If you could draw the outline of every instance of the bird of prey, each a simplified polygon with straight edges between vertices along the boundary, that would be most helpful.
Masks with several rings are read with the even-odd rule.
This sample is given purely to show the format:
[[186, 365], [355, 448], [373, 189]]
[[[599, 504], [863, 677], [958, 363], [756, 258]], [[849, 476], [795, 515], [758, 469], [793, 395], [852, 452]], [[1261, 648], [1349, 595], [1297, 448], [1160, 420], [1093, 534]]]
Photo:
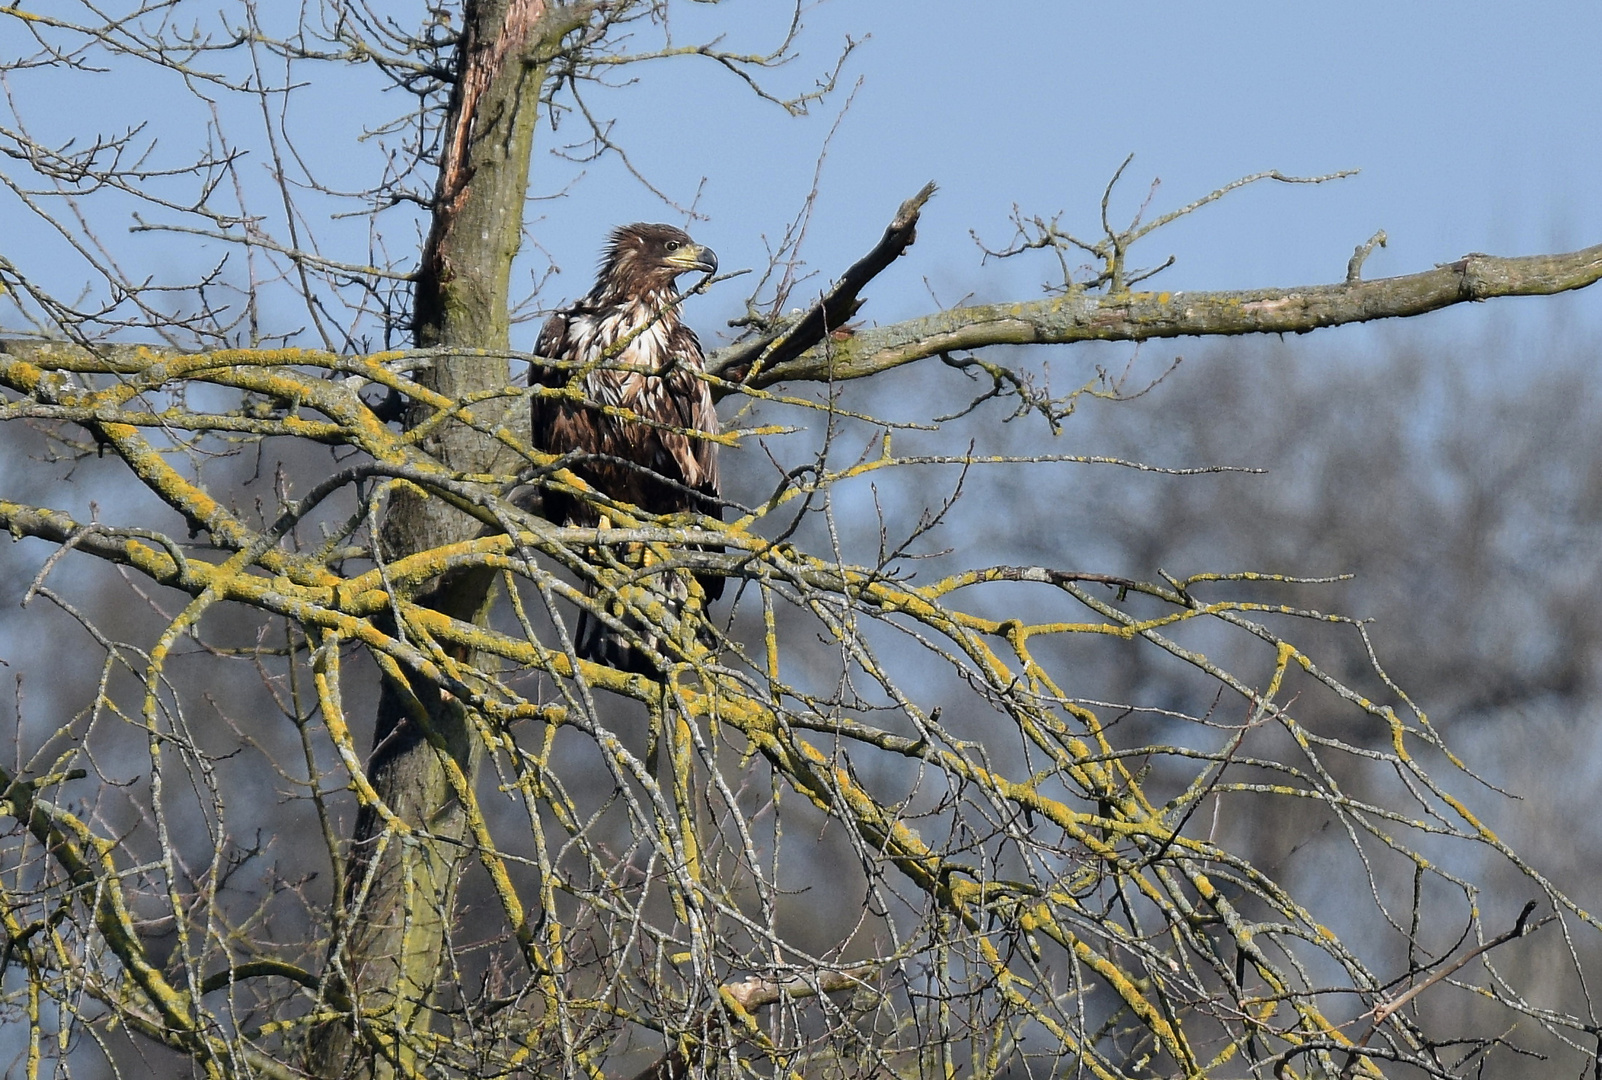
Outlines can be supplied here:
[[[571, 456], [571, 470], [603, 497], [636, 507], [647, 516], [693, 511], [721, 519], [716, 443], [703, 436], [719, 431], [711, 393], [702, 375], [704, 355], [697, 336], [680, 320], [677, 277], [691, 271], [714, 273], [718, 264], [714, 253], [671, 225], [636, 223], [613, 230], [594, 286], [587, 295], [549, 316], [539, 337], [529, 383], [539, 391], [533, 397], [533, 444], [547, 453]], [[660, 627], [647, 627], [616, 606], [606, 606], [619, 626], [581, 611], [574, 647], [580, 657], [625, 670], [655, 675], [659, 670]], [[604, 505], [549, 488], [544, 493], [544, 516], [560, 525], [609, 527]], [[682, 614], [689, 586], [681, 573], [651, 579], [651, 587], [671, 617]], [[698, 578], [708, 600], [721, 595], [723, 579], [710, 575]]]

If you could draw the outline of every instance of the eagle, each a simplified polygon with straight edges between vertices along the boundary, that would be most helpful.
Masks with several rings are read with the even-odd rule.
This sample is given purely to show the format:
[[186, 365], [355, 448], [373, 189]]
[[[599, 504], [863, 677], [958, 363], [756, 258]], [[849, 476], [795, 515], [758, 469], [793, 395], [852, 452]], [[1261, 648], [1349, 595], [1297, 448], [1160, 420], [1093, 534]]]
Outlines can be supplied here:
[[[549, 316], [539, 336], [531, 372], [533, 443], [545, 453], [570, 456], [570, 469], [601, 495], [653, 517], [691, 511], [722, 519], [716, 441], [718, 422], [709, 386], [704, 379], [704, 354], [696, 334], [681, 321], [677, 278], [688, 272], [716, 273], [715, 253], [673, 225], [637, 223], [616, 228], [610, 235], [595, 285], [585, 296]], [[573, 644], [579, 657], [636, 673], [655, 675], [660, 672], [660, 628], [647, 627], [627, 614], [624, 603], [607, 603], [614, 624], [581, 610]], [[546, 489], [543, 516], [559, 524], [589, 528], [610, 526], [604, 506], [569, 493]], [[647, 586], [676, 618], [684, 611], [690, 590], [682, 572], [650, 577]], [[722, 595], [722, 577], [696, 576], [709, 601]]]

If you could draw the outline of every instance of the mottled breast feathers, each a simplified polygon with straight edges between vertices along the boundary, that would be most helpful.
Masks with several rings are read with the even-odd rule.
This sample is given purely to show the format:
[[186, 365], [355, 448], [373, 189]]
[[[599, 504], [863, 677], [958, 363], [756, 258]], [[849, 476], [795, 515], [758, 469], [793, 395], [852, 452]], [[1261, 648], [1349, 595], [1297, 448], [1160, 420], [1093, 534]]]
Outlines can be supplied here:
[[[655, 516], [690, 510], [720, 518], [717, 444], [701, 436], [719, 431], [710, 389], [701, 378], [704, 356], [698, 337], [680, 319], [676, 277], [690, 271], [714, 272], [716, 255], [672, 225], [633, 224], [613, 231], [595, 286], [583, 298], [549, 316], [536, 345], [537, 355], [552, 362], [531, 368], [531, 384], [565, 392], [558, 395], [536, 395], [533, 400], [533, 437], [537, 449], [556, 454], [576, 453], [572, 469], [601, 494]], [[544, 516], [561, 523], [591, 527], [599, 523], [600, 509], [581, 499], [547, 490]], [[720, 590], [721, 578], [704, 582], [712, 596]]]

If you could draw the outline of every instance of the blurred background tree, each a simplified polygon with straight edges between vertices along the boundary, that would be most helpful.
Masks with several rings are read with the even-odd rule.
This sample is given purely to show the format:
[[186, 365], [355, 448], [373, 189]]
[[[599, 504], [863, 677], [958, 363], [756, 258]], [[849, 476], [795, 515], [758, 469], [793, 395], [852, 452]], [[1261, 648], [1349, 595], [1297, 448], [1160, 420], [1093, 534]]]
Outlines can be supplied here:
[[[3, 8], [7, 219], [0, 245], [0, 347], [10, 564], [17, 753], [5, 773], [3, 1051], [19, 1075], [920, 1075], [1450, 1075], [1596, 1067], [1588, 791], [1596, 553], [1589, 333], [1521, 326], [1471, 344], [1400, 332], [1311, 349], [1238, 338], [1176, 363], [1159, 338], [1293, 331], [1590, 284], [1602, 254], [1457, 261], [1401, 278], [1366, 281], [1378, 236], [1327, 286], [1239, 291], [1236, 267], [1175, 294], [1151, 245], [1230, 204], [1169, 202], [1112, 160], [1114, 181], [1055, 219], [1020, 210], [960, 262], [913, 237], [929, 188], [895, 213], [888, 170], [848, 224], [825, 224], [825, 159], [806, 169], [795, 212], [752, 199], [764, 250], [746, 241], [757, 284], [713, 282], [686, 310], [697, 326], [720, 304], [734, 330], [711, 357], [729, 440], [729, 521], [639, 519], [609, 538], [731, 580], [707, 644], [689, 634], [660, 682], [577, 661], [566, 644], [584, 581], [630, 596], [626, 550], [526, 513], [528, 491], [574, 479], [527, 444], [526, 321], [576, 292], [540, 246], [651, 213], [526, 200], [612, 167], [707, 239], [700, 174], [741, 173], [696, 150], [704, 113], [761, 151], [788, 113], [851, 129], [837, 90], [858, 43], [800, 53], [809, 9], [763, 21], [719, 6], [506, 0], [394, 10], [332, 1], [318, 8]], [[936, 296], [982, 256], [987, 305]], [[656, 86], [685, 88], [632, 114], [617, 105]], [[1010, 346], [1078, 343], [1050, 361]], [[857, 314], [862, 288], [903, 290]], [[748, 101], [767, 109], [760, 132], [740, 124]], [[907, 290], [918, 260], [940, 285]]]

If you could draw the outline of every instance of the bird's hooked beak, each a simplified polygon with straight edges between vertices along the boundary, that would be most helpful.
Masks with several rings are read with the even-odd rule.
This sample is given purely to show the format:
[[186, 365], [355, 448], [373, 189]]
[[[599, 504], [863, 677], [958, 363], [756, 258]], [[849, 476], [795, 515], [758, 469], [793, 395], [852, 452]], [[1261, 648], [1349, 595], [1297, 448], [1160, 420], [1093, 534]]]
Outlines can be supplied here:
[[690, 243], [667, 255], [665, 262], [682, 272], [699, 271], [711, 274], [717, 272], [718, 260], [712, 249], [702, 245]]

